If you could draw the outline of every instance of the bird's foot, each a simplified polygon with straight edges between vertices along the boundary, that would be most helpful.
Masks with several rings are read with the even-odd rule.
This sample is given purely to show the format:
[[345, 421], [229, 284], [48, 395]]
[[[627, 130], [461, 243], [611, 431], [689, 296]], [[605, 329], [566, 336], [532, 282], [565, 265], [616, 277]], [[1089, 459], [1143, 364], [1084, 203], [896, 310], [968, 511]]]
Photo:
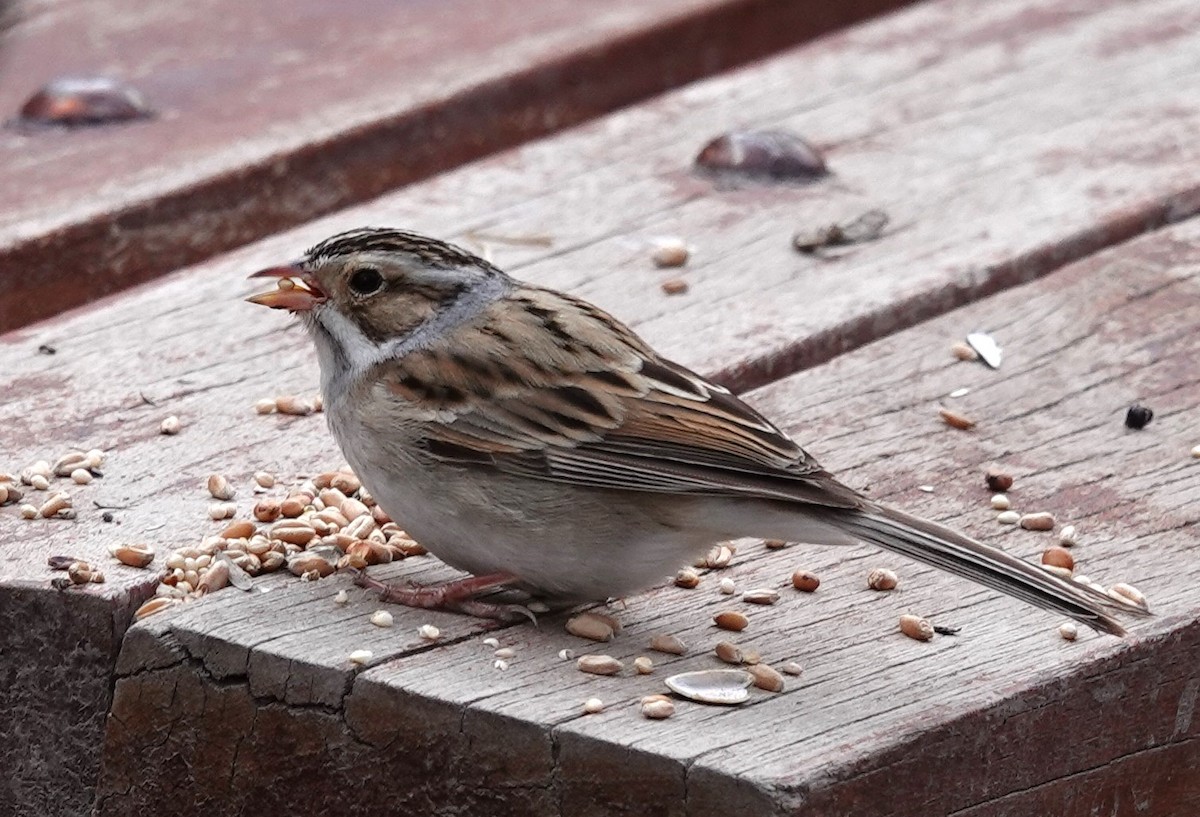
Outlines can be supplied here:
[[473, 576], [430, 585], [417, 585], [409, 582], [387, 583], [369, 577], [365, 570], [359, 570], [354, 580], [358, 586], [379, 591], [379, 601], [424, 609], [436, 609], [457, 612], [477, 617], [509, 622], [522, 620], [526, 618], [536, 624], [536, 618], [532, 611], [521, 605], [489, 602], [478, 599], [478, 595], [517, 582], [516, 576], [506, 573], [498, 573], [481, 576]]

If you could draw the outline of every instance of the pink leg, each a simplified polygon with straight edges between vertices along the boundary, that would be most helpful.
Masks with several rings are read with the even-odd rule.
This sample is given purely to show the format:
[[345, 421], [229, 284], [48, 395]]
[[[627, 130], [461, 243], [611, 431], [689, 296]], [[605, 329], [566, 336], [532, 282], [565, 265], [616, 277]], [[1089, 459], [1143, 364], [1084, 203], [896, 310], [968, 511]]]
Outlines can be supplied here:
[[517, 620], [523, 617], [536, 621], [532, 613], [525, 607], [513, 604], [498, 604], [480, 601], [473, 598], [480, 593], [514, 583], [517, 577], [507, 573], [498, 573], [481, 576], [473, 576], [432, 585], [417, 585], [410, 583], [389, 584], [369, 577], [363, 569], [356, 574], [355, 583], [359, 586], [380, 591], [380, 601], [424, 609], [439, 609], [455, 611], [478, 617], [505, 620]]

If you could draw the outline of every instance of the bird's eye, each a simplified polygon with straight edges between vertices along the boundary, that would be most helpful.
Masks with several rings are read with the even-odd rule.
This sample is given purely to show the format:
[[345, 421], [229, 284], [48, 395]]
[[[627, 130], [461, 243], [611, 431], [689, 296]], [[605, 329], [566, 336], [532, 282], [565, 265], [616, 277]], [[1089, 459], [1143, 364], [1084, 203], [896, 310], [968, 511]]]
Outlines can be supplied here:
[[370, 295], [380, 290], [384, 283], [383, 276], [377, 269], [366, 267], [355, 271], [349, 279], [349, 287], [356, 294], [362, 296]]

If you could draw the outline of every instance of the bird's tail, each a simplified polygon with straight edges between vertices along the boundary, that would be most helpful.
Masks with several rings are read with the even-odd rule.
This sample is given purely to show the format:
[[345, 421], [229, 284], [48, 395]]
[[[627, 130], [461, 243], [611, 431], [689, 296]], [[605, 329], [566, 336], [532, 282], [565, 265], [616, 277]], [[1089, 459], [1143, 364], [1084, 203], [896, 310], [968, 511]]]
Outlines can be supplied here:
[[1148, 608], [1113, 597], [1090, 586], [1064, 579], [1001, 550], [984, 544], [944, 526], [882, 505], [870, 504], [860, 509], [831, 511], [828, 521], [858, 539], [933, 566], [1048, 610], [1058, 612], [1102, 632], [1121, 635], [1126, 632], [1110, 613], [1114, 611], [1148, 616]]

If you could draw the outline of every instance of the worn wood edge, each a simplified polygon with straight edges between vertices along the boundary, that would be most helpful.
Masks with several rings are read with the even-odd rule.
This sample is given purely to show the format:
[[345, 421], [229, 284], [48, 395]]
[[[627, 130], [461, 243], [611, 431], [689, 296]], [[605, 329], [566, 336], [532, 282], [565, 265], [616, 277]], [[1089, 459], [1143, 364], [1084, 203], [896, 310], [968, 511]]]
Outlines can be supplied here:
[[0, 593], [0, 679], [0, 733], [6, 737], [0, 752], [0, 764], [7, 770], [0, 780], [0, 812], [52, 814], [86, 814], [90, 810], [98, 780], [102, 742], [111, 701], [112, 682], [123, 637], [131, 622], [134, 609], [153, 589], [132, 590], [125, 598], [67, 594], [28, 586], [6, 587]]
[[116, 211], [56, 227], [0, 249], [0, 288], [0, 332], [18, 328], [241, 245], [522, 142], [544, 136], [680, 85], [760, 58], [784, 48], [907, 4], [911, 0], [864, 0], [835, 4], [773, 0], [735, 0], [701, 13], [665, 22], [455, 94], [450, 98], [336, 133], [287, 153], [249, 158], [243, 167], [194, 180], [187, 188], [165, 191]]

